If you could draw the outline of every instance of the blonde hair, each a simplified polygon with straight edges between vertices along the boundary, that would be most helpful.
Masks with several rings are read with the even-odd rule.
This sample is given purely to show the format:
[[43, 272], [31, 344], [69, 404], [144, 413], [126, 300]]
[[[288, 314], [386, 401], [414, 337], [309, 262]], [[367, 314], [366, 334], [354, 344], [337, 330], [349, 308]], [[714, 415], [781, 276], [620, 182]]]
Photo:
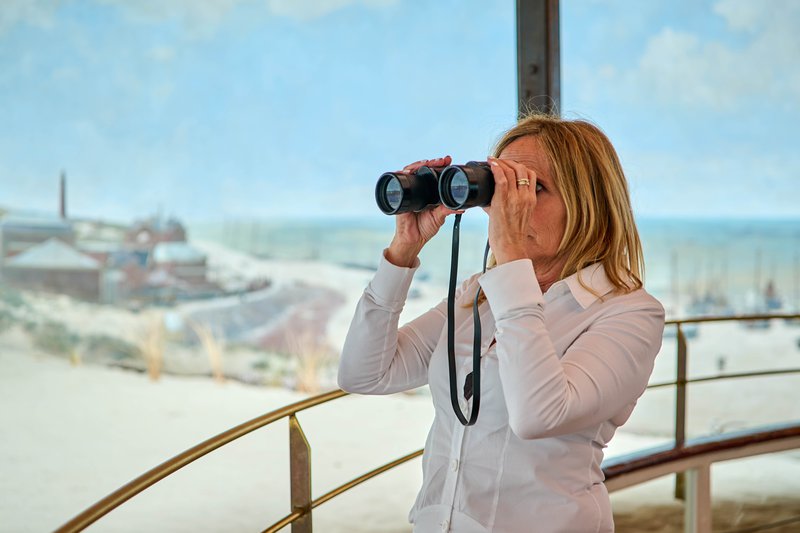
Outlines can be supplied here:
[[[594, 263], [601, 263], [611, 284], [615, 287], [615, 292], [627, 293], [643, 287], [644, 265], [641, 243], [632, 212], [627, 182], [617, 154], [608, 138], [597, 126], [583, 120], [566, 120], [551, 115], [531, 114], [520, 119], [518, 124], [501, 136], [493, 151], [496, 158], [510, 144], [521, 137], [530, 136], [538, 140], [546, 156], [555, 185], [566, 206], [566, 227], [556, 255], [566, 261], [559, 279], [567, 277]], [[596, 294], [578, 275], [578, 281], [583, 287]]]

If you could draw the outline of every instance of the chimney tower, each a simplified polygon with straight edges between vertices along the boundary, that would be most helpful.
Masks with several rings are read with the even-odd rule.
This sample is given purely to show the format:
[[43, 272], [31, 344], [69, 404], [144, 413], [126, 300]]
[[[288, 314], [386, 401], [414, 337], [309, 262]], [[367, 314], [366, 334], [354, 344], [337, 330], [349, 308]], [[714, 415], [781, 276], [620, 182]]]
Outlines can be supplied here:
[[60, 215], [61, 219], [66, 219], [66, 177], [65, 172], [63, 169], [60, 176]]

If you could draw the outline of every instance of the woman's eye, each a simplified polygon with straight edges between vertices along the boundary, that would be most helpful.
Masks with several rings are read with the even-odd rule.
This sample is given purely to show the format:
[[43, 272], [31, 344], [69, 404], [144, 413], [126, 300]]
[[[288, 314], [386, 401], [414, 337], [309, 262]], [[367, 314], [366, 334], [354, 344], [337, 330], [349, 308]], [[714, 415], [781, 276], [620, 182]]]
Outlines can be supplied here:
[[537, 182], [536, 184], [536, 188], [535, 188], [537, 193], [543, 190], [544, 188], [541, 184]]

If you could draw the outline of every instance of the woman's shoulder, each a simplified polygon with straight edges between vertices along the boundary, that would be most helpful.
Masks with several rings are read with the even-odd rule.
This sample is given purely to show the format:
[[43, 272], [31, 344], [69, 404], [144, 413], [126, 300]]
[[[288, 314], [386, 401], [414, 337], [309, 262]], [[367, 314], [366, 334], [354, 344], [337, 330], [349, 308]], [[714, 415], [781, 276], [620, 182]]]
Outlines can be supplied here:
[[639, 311], [640, 312], [651, 312], [659, 315], [663, 318], [665, 311], [663, 306], [659, 300], [653, 296], [642, 287], [627, 291], [613, 291], [603, 298], [603, 305], [606, 309], [606, 311], [614, 313]]

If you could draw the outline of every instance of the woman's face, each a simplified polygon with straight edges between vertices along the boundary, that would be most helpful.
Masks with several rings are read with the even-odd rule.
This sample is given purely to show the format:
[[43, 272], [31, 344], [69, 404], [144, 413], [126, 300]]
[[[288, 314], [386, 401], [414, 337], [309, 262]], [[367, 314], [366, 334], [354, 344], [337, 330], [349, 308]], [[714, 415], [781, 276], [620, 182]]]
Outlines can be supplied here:
[[[499, 159], [513, 160], [533, 170], [537, 176], [536, 189], [536, 204], [529, 220], [527, 237], [525, 247], [527, 254], [539, 271], [541, 267], [560, 270], [557, 264], [556, 253], [566, 228], [566, 207], [560, 193], [556, 190], [549, 163], [540, 142], [533, 136], [525, 136], [517, 139], [508, 145], [500, 154]], [[491, 218], [491, 205], [483, 208]]]

